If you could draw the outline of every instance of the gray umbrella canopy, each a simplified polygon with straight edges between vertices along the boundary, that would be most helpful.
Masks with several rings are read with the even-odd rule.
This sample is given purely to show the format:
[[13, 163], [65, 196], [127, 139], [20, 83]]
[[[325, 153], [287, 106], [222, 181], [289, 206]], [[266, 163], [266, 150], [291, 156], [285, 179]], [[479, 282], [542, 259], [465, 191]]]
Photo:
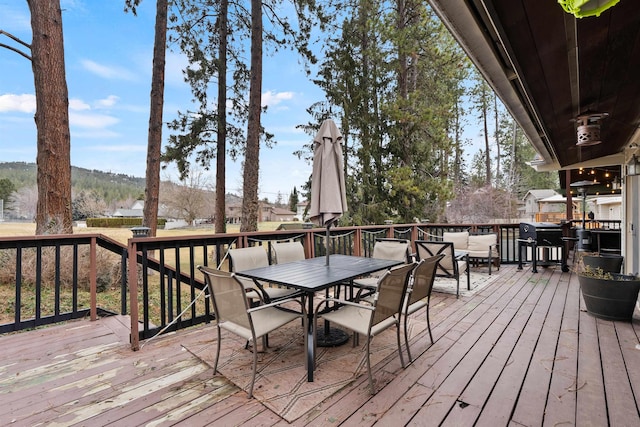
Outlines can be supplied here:
[[309, 213], [311, 221], [321, 226], [330, 227], [332, 223], [342, 216], [347, 210], [343, 155], [342, 148], [342, 134], [332, 119], [324, 120], [314, 140], [314, 152], [311, 191], [311, 199]]

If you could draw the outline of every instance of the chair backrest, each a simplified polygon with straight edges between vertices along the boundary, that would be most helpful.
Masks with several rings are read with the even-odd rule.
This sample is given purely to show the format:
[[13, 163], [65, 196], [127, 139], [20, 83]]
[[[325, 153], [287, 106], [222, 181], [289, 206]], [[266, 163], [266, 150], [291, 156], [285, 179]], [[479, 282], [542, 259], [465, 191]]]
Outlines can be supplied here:
[[451, 277], [458, 277], [458, 266], [455, 257], [454, 242], [449, 242], [425, 240], [416, 240], [415, 242], [418, 260], [425, 259], [436, 255], [443, 254], [444, 256], [437, 264], [436, 275]]
[[479, 252], [483, 251], [489, 254], [490, 248], [492, 252], [490, 256], [498, 256], [497, 247], [497, 233], [488, 233], [486, 234], [473, 235], [469, 240], [468, 250], [474, 252]]
[[459, 250], [467, 250], [469, 242], [469, 234], [468, 230], [463, 232], [443, 232], [443, 241], [449, 242], [453, 242], [454, 249]]
[[230, 249], [228, 253], [231, 261], [231, 271], [233, 272], [240, 271], [267, 266], [269, 265], [267, 253], [263, 247], [258, 246], [244, 248]]
[[398, 266], [385, 272], [378, 282], [375, 304], [375, 310], [371, 320], [371, 327], [401, 312], [411, 272], [415, 267], [415, 263]]
[[246, 297], [246, 292], [243, 285], [233, 273], [217, 270], [202, 266], [198, 266], [198, 269], [204, 273], [205, 280], [211, 291], [211, 298], [216, 318], [219, 323], [226, 322], [231, 322], [249, 329], [253, 329], [251, 323], [248, 312], [249, 308], [249, 304]]
[[409, 241], [404, 239], [377, 239], [373, 251], [372, 258], [403, 261], [407, 264], [410, 260]]
[[279, 264], [295, 261], [304, 260], [305, 258], [305, 254], [303, 245], [299, 242], [295, 241], [290, 242], [274, 243], [272, 246], [275, 256], [275, 262]]
[[436, 269], [439, 261], [444, 258], [444, 254], [438, 254], [421, 260], [412, 272], [413, 280], [411, 287], [411, 291], [409, 294], [408, 305], [428, 297], [430, 296], [436, 274]]

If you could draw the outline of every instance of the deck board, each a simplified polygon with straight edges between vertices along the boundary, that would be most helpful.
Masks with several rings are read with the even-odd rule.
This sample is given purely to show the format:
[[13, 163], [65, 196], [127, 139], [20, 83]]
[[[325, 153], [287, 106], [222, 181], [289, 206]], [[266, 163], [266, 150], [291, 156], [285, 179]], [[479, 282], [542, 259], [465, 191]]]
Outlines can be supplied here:
[[[40, 424], [54, 425], [167, 426], [241, 425], [246, 424], [266, 426], [466, 425], [640, 425], [640, 385], [640, 315], [637, 310], [633, 322], [613, 322], [596, 319], [585, 312], [576, 277], [557, 268], [540, 269], [538, 274], [503, 264], [495, 282], [472, 295], [460, 298], [435, 292], [430, 310], [435, 343], [431, 343], [427, 333], [420, 333], [410, 341], [414, 361], [403, 369], [395, 352], [373, 368], [377, 393], [370, 396], [366, 373], [354, 379], [352, 383], [291, 424], [219, 375], [213, 375], [213, 368], [183, 348], [184, 342], [203, 342], [203, 333], [210, 334], [210, 324], [159, 337], [155, 343], [135, 352], [128, 347], [128, 317], [116, 316], [92, 322], [85, 320], [0, 337], [0, 425], [30, 426]], [[413, 314], [424, 320], [424, 310]]]
[[544, 423], [548, 425], [575, 425], [575, 416], [577, 380], [578, 319], [579, 311], [579, 287], [564, 286], [559, 288], [559, 293], [563, 293], [564, 305], [556, 349], [553, 361], [552, 376], [549, 393], [547, 400]]
[[506, 425], [518, 400], [523, 381], [526, 376], [536, 347], [540, 338], [540, 332], [548, 314], [550, 304], [558, 284], [558, 276], [553, 276], [549, 281], [535, 285], [536, 292], [532, 292], [523, 306], [525, 316], [528, 311], [530, 314], [519, 338], [508, 358], [505, 362], [504, 367], [492, 391], [491, 396], [483, 405], [483, 411], [479, 415], [478, 420], [481, 425], [485, 422], [493, 422], [497, 425]]
[[[561, 288], [559, 280], [553, 289], [554, 293], [551, 299], [547, 315], [542, 326], [542, 331], [529, 364], [529, 368], [521, 386], [520, 394], [511, 418], [514, 423], [524, 425], [542, 425], [551, 380], [551, 376], [564, 308], [566, 292]], [[545, 285], [553, 283], [549, 280]]]
[[607, 425], [607, 419], [606, 404], [602, 372], [602, 364], [600, 353], [590, 354], [590, 349], [598, 348], [598, 335], [596, 321], [594, 317], [587, 315], [581, 315], [580, 320], [580, 333], [578, 355], [578, 380], [576, 400], [576, 425]]

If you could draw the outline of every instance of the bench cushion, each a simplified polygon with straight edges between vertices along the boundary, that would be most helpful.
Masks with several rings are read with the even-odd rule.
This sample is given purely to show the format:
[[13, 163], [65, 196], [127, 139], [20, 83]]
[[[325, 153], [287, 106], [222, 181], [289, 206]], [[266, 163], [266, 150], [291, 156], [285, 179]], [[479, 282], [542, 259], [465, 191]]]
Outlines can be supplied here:
[[467, 250], [468, 248], [469, 232], [465, 231], [466, 232], [443, 232], [443, 241], [448, 242], [453, 242], [455, 250]]
[[478, 235], [470, 236], [469, 238], [468, 251], [483, 251], [488, 252], [490, 246], [497, 244], [497, 236], [494, 234], [484, 234], [482, 235]]

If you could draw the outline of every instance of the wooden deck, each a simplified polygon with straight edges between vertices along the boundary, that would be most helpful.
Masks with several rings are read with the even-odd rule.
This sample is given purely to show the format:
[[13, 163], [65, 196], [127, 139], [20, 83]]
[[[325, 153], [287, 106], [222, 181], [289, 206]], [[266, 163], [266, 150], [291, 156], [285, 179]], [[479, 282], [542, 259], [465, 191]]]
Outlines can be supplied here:
[[[631, 323], [598, 320], [586, 313], [575, 275], [560, 272], [560, 268], [539, 269], [538, 274], [503, 264], [495, 282], [473, 295], [455, 300], [455, 296], [436, 294], [432, 303], [432, 323], [435, 341], [430, 347], [427, 333], [411, 345], [415, 362], [403, 370], [395, 356], [376, 366], [374, 376], [385, 385], [374, 397], [368, 394], [366, 374], [293, 423], [300, 426], [353, 425], [430, 425], [528, 426], [547, 425], [640, 426], [640, 312]], [[79, 321], [44, 329], [0, 337], [0, 424], [17, 426], [54, 425], [183, 425], [290, 425], [286, 421], [219, 375], [214, 377], [211, 367], [183, 348], [184, 340], [201, 339], [205, 333], [215, 338], [211, 325], [160, 337], [137, 352], [129, 350], [127, 318], [111, 317], [94, 322]]]

